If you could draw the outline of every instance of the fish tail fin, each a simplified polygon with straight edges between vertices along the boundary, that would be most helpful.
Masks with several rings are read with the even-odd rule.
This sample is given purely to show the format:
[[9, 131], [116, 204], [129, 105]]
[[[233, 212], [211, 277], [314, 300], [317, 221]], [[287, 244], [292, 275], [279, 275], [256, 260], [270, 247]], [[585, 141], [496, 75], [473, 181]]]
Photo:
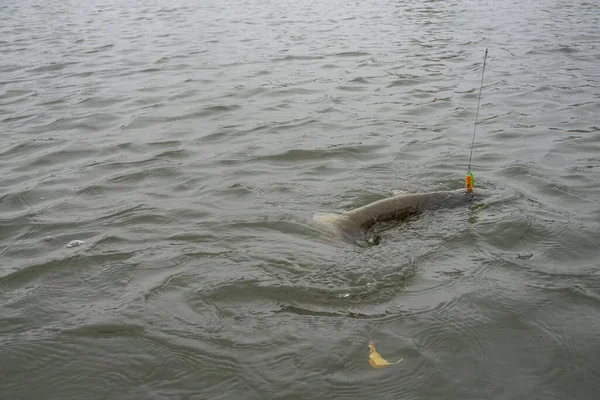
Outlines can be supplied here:
[[328, 225], [332, 225], [334, 226], [338, 224], [342, 217], [342, 215], [334, 213], [318, 213], [313, 216], [313, 219], [317, 222], [321, 224]]
[[334, 213], [321, 213], [313, 215], [313, 218], [321, 228], [321, 232], [336, 238], [341, 239], [352, 240], [354, 236], [360, 232], [360, 227], [350, 219], [349, 219], [347, 215]]

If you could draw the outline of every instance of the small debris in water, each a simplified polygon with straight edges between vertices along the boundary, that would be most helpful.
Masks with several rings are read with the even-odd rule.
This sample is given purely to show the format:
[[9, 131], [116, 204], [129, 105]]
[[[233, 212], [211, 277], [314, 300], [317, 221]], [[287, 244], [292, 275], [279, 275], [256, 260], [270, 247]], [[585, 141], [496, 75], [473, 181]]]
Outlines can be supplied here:
[[534, 254], [532, 253], [528, 254], [522, 255], [521, 254], [517, 254], [517, 259], [529, 259], [533, 258]]
[[395, 362], [390, 363], [381, 356], [376, 350], [373, 341], [370, 341], [368, 345], [370, 350], [369, 357], [369, 364], [374, 368], [380, 368], [401, 362], [403, 358]]
[[76, 247], [81, 245], [84, 244], [84, 241], [80, 240], [73, 240], [66, 246], [70, 248], [72, 247]]

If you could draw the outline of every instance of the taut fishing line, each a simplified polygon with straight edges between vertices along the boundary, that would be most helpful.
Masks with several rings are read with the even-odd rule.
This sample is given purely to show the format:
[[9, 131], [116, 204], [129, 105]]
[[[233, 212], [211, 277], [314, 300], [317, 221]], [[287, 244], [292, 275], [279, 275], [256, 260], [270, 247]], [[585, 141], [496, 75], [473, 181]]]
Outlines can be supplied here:
[[465, 179], [466, 187], [467, 191], [473, 191], [474, 182], [473, 175], [471, 169], [471, 164], [474, 145], [475, 136], [476, 132], [476, 128], [478, 121], [478, 116], [481, 98], [482, 88], [486, 62], [488, 51], [487, 47], [486, 49], [483, 64], [481, 81], [479, 94], [477, 107], [474, 128], [470, 153], [469, 161], [466, 175]]

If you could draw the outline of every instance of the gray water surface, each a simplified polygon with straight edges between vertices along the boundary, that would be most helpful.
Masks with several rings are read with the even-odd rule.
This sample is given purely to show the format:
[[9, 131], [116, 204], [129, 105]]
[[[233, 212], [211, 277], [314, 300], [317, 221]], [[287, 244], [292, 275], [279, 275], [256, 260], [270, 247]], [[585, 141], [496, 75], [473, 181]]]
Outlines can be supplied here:
[[[0, 3], [0, 359], [0, 399], [597, 399], [600, 391], [600, 10], [598, 1], [439, 0], [435, 1], [146, 0], [68, 1], [6, 0]], [[393, 189], [418, 192], [460, 188], [464, 185], [485, 49], [489, 48], [472, 167], [484, 207], [435, 210], [401, 223], [375, 227], [381, 238], [379, 246], [331, 241], [312, 223], [314, 213], [344, 211], [390, 195]], [[376, 370], [367, 363], [370, 339], [384, 358], [402, 363]]]

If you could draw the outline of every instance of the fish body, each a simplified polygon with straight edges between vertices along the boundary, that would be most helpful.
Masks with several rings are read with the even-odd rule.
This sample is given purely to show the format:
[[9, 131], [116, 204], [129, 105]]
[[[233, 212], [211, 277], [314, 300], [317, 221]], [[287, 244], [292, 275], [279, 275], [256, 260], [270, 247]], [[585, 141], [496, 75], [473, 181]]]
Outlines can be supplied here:
[[441, 207], [449, 208], [470, 202], [473, 198], [473, 192], [467, 192], [463, 189], [449, 191], [441, 191], [425, 193], [412, 193], [394, 192], [394, 195], [339, 214], [331, 213], [314, 215], [314, 219], [337, 234], [348, 237], [355, 236], [370, 229], [376, 224], [380, 222], [401, 221], [430, 209]]

